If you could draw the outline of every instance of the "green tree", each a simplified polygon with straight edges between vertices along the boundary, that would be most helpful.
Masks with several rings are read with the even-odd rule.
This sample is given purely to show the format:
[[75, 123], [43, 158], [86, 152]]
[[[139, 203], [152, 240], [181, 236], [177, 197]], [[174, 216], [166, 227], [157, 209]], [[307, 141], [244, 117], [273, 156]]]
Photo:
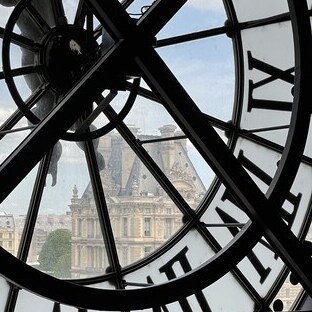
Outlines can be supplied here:
[[59, 229], [50, 233], [47, 238], [46, 242], [45, 242], [39, 255], [39, 259], [38, 260], [40, 264], [39, 269], [47, 272], [52, 275], [65, 278], [70, 277], [71, 259], [71, 235], [70, 231], [63, 229]]

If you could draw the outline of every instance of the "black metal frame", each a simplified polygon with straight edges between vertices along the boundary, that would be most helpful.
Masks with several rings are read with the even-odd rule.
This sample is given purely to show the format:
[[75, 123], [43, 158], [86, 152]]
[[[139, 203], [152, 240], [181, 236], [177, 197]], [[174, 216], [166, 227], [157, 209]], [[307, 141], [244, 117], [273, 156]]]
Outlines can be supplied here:
[[[254, 222], [246, 225], [235, 238], [232, 243], [192, 273], [165, 284], [136, 290], [121, 290], [124, 286], [120, 278], [121, 273], [116, 252], [112, 249], [110, 253], [110, 260], [119, 291], [87, 289], [76, 284], [55, 279], [24, 265], [24, 255], [21, 262], [0, 249], [0, 254], [4, 264], [0, 269], [0, 273], [15, 284], [57, 301], [85, 308], [119, 310], [143, 308], [152, 305], [175, 301], [207, 286], [234, 267], [251, 249], [261, 237], [262, 233], [301, 282], [310, 295], [312, 294], [311, 259], [275, 211], [283, 202], [295, 176], [301, 159], [311, 165], [311, 158], [302, 157], [310, 115], [309, 100], [309, 84], [312, 72], [310, 59], [312, 49], [308, 9], [303, 2], [289, 1], [293, 24], [296, 54], [296, 74], [294, 107], [286, 146], [284, 149], [261, 138], [238, 129], [239, 120], [232, 125], [226, 125], [217, 119], [216, 124], [233, 132], [235, 138], [242, 136], [262, 144], [266, 144], [282, 153], [279, 168], [265, 197], [256, 186], [207, 121], [210, 117], [205, 116], [183, 89], [154, 50], [153, 43], [156, 34], [186, 1], [156, 1], [142, 18], [135, 23], [125, 12], [123, 7], [118, 2], [110, 1], [86, 0], [85, 3], [116, 41], [114, 47], [98, 61], [76, 86], [61, 101], [46, 118], [38, 124], [34, 130], [18, 148], [8, 158], [0, 167], [0, 181], [5, 181], [0, 196], [1, 202], [63, 135], [84, 111], [84, 103], [90, 103], [90, 97], [101, 93], [101, 86], [92, 82], [100, 80], [104, 82], [109, 79], [107, 73], [114, 73], [114, 63], [122, 63], [126, 68], [128, 63], [134, 60], [153, 93], [142, 91], [148, 97], [154, 95], [170, 113], [239, 204]], [[173, 200], [187, 216], [189, 221], [185, 228], [184, 232], [198, 223], [200, 214], [191, 210], [168, 180], [153, 163], [142, 147], [129, 132], [120, 119], [115, 126], [161, 183]], [[234, 36], [242, 29], [290, 19], [289, 14], [266, 20], [238, 25], [234, 22], [215, 30], [159, 42], [156, 46], [196, 39], [206, 36], [228, 33]], [[86, 152], [97, 201], [98, 211], [102, 221], [103, 234], [109, 227], [108, 216], [101, 215], [106, 211], [103, 189], [99, 188], [100, 184], [92, 143], [86, 142]], [[11, 129], [21, 116], [18, 110], [2, 130]], [[198, 224], [197, 228], [213, 245], [213, 239], [209, 238], [209, 233]], [[105, 235], [108, 247], [113, 245], [113, 236], [111, 232]], [[116, 115], [108, 106], [106, 113], [111, 120], [116, 120]], [[237, 269], [236, 274], [249, 289], [248, 284]], [[198, 211], [202, 211], [209, 201], [208, 196]], [[261, 299], [251, 290], [258, 303], [265, 305]], [[176, 294], [169, 292], [173, 285], [178, 290]], [[38, 91], [38, 97], [45, 91], [45, 86]], [[10, 174], [14, 179], [7, 182], [6, 177]], [[40, 191], [35, 191], [35, 198], [40, 198]], [[107, 299], [103, 302], [98, 298], [105, 295]], [[58, 7], [54, 9], [63, 17]], [[25, 230], [32, 230], [30, 223]], [[237, 54], [237, 62], [243, 62]], [[157, 291], [157, 299], [151, 296]], [[25, 157], [29, 158], [28, 164], [24, 162]], [[55, 289], [55, 293], [50, 293], [50, 289]], [[19, 39], [21, 45], [26, 41]], [[35, 102], [30, 100], [30, 107]], [[183, 102], [183, 107], [176, 105]], [[241, 97], [237, 94], [238, 103]], [[123, 4], [129, 5], [131, 0]], [[35, 210], [33, 204], [31, 210]]]

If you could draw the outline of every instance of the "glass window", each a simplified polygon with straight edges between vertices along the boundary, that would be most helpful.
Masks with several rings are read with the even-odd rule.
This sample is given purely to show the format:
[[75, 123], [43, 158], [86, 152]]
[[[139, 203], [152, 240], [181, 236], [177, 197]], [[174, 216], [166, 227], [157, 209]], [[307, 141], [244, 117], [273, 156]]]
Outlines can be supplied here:
[[151, 218], [144, 218], [144, 236], [151, 236]]
[[82, 223], [81, 219], [78, 219], [78, 236], [81, 236], [82, 234]]
[[164, 221], [164, 238], [169, 238], [172, 234], [172, 219], [168, 218], [167, 217]]
[[123, 217], [122, 222], [122, 236], [127, 237], [128, 235], [128, 219], [127, 217]]
[[128, 250], [128, 246], [123, 246], [122, 250], [123, 256], [123, 264], [125, 265], [129, 264], [129, 255], [128, 257], [129, 253]]
[[152, 246], [144, 246], [144, 256], [146, 256], [151, 253], [152, 249]]

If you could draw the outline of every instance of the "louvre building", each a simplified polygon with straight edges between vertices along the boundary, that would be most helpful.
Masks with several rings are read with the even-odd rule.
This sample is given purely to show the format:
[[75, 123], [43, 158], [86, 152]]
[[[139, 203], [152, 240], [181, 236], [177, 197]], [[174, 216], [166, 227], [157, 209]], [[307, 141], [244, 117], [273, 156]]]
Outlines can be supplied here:
[[[183, 224], [181, 213], [173, 203], [136, 155], [132, 151], [119, 134], [111, 133], [100, 140], [97, 152], [104, 157], [105, 166], [101, 172], [101, 179], [105, 192], [106, 201], [119, 257], [122, 266], [128, 265], [146, 256], [166, 242]], [[77, 187], [74, 188], [70, 207], [72, 219], [72, 278], [78, 278], [96, 276], [104, 272], [109, 266], [102, 235], [92, 188], [90, 183], [79, 198]], [[161, 169], [169, 178], [172, 183], [193, 208], [197, 207], [205, 192], [205, 188], [187, 152], [187, 142], [180, 131], [176, 131], [176, 126], [166, 125], [159, 129], [160, 135], [138, 135], [138, 139], [143, 142], [148, 140], [153, 143], [148, 144], [148, 152]], [[138, 128], [131, 127], [136, 136]], [[165, 140], [173, 137], [177, 136], [177, 140]]]

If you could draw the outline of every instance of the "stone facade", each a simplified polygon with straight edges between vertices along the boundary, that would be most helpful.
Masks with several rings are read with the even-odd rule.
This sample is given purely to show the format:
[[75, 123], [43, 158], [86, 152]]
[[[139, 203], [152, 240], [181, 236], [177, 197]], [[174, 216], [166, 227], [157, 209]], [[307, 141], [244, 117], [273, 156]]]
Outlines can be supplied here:
[[7, 250], [9, 252], [14, 255], [16, 255], [17, 245], [17, 236], [14, 218], [13, 219], [13, 215], [7, 214], [4, 212], [0, 212], [0, 246]]
[[[149, 171], [117, 133], [112, 133], [100, 139], [98, 151], [103, 155], [105, 162], [105, 169], [101, 171], [101, 177], [110, 220], [120, 264], [126, 266], [144, 257], [159, 247], [171, 237], [182, 225], [182, 215]], [[72, 215], [72, 277], [77, 278], [94, 276], [105, 272], [109, 266], [108, 256], [103, 241], [101, 227], [91, 185], [90, 184], [79, 198], [77, 187], [74, 188], [70, 207]], [[186, 139], [181, 138], [182, 133], [177, 131], [175, 126], [168, 125], [160, 128], [160, 136], [145, 136], [137, 134], [137, 129], [133, 127], [132, 131], [142, 143], [146, 140], [153, 143], [144, 144], [145, 149], [192, 208], [195, 208], [205, 192], [205, 188], [188, 155]], [[176, 139], [168, 140], [165, 139], [177, 137]]]
[[[39, 214], [37, 218], [35, 228], [32, 237], [30, 248], [27, 259], [28, 264], [36, 266], [38, 263], [38, 259], [39, 255], [48, 235], [52, 232], [57, 229], [66, 229], [71, 230], [71, 218], [70, 214], [59, 215], [49, 214]], [[21, 239], [24, 228], [26, 217], [26, 215], [14, 215], [16, 243], [15, 250], [14, 254], [17, 254], [18, 247]]]

